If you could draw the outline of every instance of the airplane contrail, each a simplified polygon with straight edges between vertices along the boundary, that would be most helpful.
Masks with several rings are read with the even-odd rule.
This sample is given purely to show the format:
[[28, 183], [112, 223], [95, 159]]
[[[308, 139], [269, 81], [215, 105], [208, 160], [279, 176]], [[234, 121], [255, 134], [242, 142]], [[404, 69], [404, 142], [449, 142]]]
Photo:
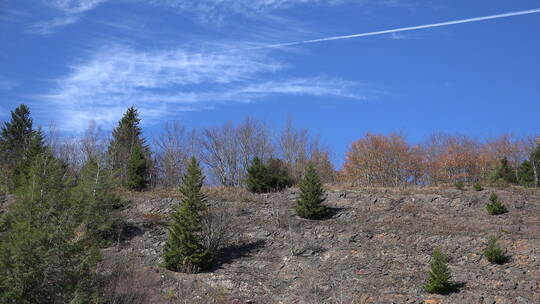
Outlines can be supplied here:
[[483, 21], [495, 19], [506, 18], [516, 16], [540, 13], [540, 8], [528, 10], [512, 12], [487, 16], [464, 19], [430, 24], [400, 28], [378, 31], [355, 34], [322, 38], [315, 39], [274, 44], [265, 45], [249, 48], [246, 49], [250, 50], [254, 49], [275, 48], [290, 46], [322, 42], [327, 41], [347, 39], [379, 35], [401, 32], [412, 31], [423, 29], [440, 27], [459, 24]]

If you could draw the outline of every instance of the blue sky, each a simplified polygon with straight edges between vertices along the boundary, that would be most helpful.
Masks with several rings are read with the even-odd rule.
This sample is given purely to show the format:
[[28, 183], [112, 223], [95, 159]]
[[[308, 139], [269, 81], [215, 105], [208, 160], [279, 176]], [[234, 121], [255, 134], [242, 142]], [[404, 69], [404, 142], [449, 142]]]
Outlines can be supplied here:
[[369, 131], [377, 133], [402, 132], [412, 141], [420, 141], [432, 132], [442, 131], [486, 138], [507, 132], [521, 137], [540, 133], [538, 119], [540, 112], [540, 14], [536, 13], [492, 20], [381, 35], [278, 47], [264, 47], [274, 44], [369, 32], [540, 8], [540, 1], [400, 0], [41, 0], [0, 0], [0, 120], [8, 118], [9, 111], [21, 103], [29, 103], [37, 124], [46, 125], [53, 120], [64, 133], [81, 133], [92, 119], [107, 130], [116, 122], [128, 106], [135, 105], [140, 109], [146, 133], [151, 137], [166, 120], [178, 120], [190, 127], [213, 126], [229, 121], [238, 122], [248, 115], [263, 120], [273, 129], [280, 129], [288, 116], [294, 117], [297, 126], [308, 128], [333, 148], [338, 163], [351, 142]]

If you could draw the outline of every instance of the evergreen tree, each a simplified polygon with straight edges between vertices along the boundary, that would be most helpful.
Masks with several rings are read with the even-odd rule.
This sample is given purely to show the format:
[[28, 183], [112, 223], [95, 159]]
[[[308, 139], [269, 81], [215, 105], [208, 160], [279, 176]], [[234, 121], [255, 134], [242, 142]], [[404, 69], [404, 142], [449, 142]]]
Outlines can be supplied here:
[[518, 180], [520, 184], [521, 185], [527, 187], [533, 186], [534, 184], [534, 171], [530, 161], [526, 160], [522, 162], [522, 163], [518, 168]]
[[183, 272], [197, 271], [210, 268], [213, 264], [214, 258], [210, 252], [204, 247], [200, 235], [201, 229], [201, 215], [205, 208], [205, 204], [206, 197], [201, 191], [204, 179], [202, 172], [196, 159], [192, 157], [186, 173], [183, 177], [180, 191], [183, 196], [182, 204], [176, 207], [172, 215], [173, 222], [169, 229], [169, 237], [166, 243], [164, 251], [164, 261], [163, 266], [172, 271], [185, 271]]
[[145, 155], [149, 155], [150, 153], [149, 149], [145, 142], [145, 140], [142, 136], [142, 131], [139, 125], [140, 121], [139, 115], [137, 109], [133, 107], [129, 107], [117, 126], [112, 133], [112, 138], [108, 148], [108, 156], [109, 166], [117, 182], [123, 185], [127, 184], [128, 176], [128, 163], [132, 156], [136, 150], [136, 147], [140, 147]]
[[66, 173], [66, 166], [52, 156], [50, 150], [33, 157], [27, 170], [20, 175], [22, 182], [16, 190], [16, 201], [6, 214], [6, 232], [0, 236], [0, 303], [70, 303], [84, 296], [90, 298], [99, 291], [91, 284], [92, 273], [91, 269], [97, 261], [99, 254], [94, 245], [81, 228], [80, 213], [81, 208], [71, 198], [71, 192], [74, 181]]
[[274, 191], [280, 191], [293, 185], [293, 180], [289, 173], [289, 171], [287, 167], [282, 160], [274, 158], [269, 158], [267, 167], [270, 178], [269, 187]]
[[269, 173], [267, 168], [257, 156], [252, 161], [251, 165], [248, 169], [248, 177], [246, 183], [249, 191], [255, 193], [265, 193], [269, 191], [269, 186], [270, 178]]
[[447, 264], [446, 259], [442, 253], [441, 253], [440, 249], [436, 248], [433, 253], [430, 264], [430, 269], [427, 281], [423, 288], [430, 293], [434, 293], [443, 294], [452, 291], [454, 285], [451, 279], [451, 274]]
[[502, 248], [497, 243], [499, 239], [498, 237], [491, 237], [488, 243], [488, 245], [484, 251], [484, 255], [489, 262], [497, 264], [503, 264], [507, 259]]
[[493, 215], [499, 215], [507, 212], [507, 210], [503, 203], [499, 201], [498, 196], [494, 193], [492, 193], [489, 199], [490, 201], [487, 205], [486, 203], [486, 208], [488, 212], [488, 214]]
[[301, 193], [300, 198], [297, 203], [296, 209], [298, 216], [309, 219], [322, 219], [327, 213], [327, 207], [321, 204], [325, 201], [324, 195], [324, 191], [322, 183], [313, 165], [309, 164], [306, 169], [304, 176], [299, 185]]
[[475, 183], [474, 185], [474, 189], [477, 191], [482, 191], [484, 190], [483, 186], [479, 183]]
[[72, 190], [72, 196], [75, 205], [79, 209], [80, 221], [85, 227], [87, 235], [95, 240], [98, 245], [105, 245], [116, 239], [115, 223], [120, 204], [120, 200], [112, 194], [112, 184], [107, 170], [104, 169], [104, 165], [95, 157], [90, 157], [83, 166], [80, 172], [76, 187]]
[[534, 187], [539, 187], [540, 185], [540, 144], [538, 144], [535, 149], [531, 152], [529, 159], [530, 164], [532, 168], [534, 181], [533, 184]]
[[147, 177], [147, 162], [144, 154], [141, 147], [136, 145], [134, 151], [129, 160], [128, 165], [127, 178], [126, 187], [131, 190], [141, 191], [146, 188], [148, 184]]
[[30, 116], [30, 109], [24, 104], [22, 104], [11, 112], [11, 121], [4, 123], [0, 130], [0, 160], [5, 170], [4, 175], [7, 180], [8, 186], [12, 191], [16, 186], [15, 182], [20, 171], [24, 171], [33, 155], [36, 155], [44, 151], [44, 141], [42, 131], [33, 129], [33, 122]]
[[500, 164], [495, 168], [490, 178], [492, 183], [500, 183], [509, 184], [516, 183], [516, 176], [515, 171], [510, 164], [507, 159], [508, 158], [504, 158], [500, 160]]

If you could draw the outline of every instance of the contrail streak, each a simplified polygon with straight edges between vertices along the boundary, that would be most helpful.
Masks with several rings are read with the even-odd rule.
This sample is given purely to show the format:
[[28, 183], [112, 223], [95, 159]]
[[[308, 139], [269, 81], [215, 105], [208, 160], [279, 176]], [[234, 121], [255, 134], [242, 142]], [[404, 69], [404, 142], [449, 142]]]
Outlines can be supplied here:
[[327, 41], [347, 39], [379, 35], [401, 32], [412, 31], [423, 29], [440, 27], [459, 24], [483, 21], [524, 15], [540, 13], [540, 8], [528, 10], [512, 12], [494, 15], [464, 19], [431, 24], [407, 27], [378, 31], [355, 34], [322, 38], [309, 40], [291, 42], [266, 45], [249, 48], [247, 49], [254, 49], [275, 48], [305, 44], [315, 43]]

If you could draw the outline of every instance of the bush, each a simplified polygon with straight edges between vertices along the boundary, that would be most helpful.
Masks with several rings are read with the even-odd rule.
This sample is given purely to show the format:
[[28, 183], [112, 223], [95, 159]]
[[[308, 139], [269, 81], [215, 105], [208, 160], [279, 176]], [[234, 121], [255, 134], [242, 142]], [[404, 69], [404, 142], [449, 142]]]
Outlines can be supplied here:
[[463, 182], [464, 181], [459, 181], [455, 183], [455, 188], [459, 190], [464, 190], [465, 186]]
[[477, 191], [482, 191], [484, 190], [483, 186], [479, 183], [475, 183], [477, 184], [474, 184], [474, 190]]
[[491, 215], [499, 215], [508, 212], [506, 208], [503, 203], [498, 200], [498, 196], [494, 193], [492, 193], [490, 197], [490, 201], [486, 206], [487, 212]]
[[488, 245], [484, 251], [484, 255], [489, 262], [497, 264], [502, 264], [506, 262], [507, 258], [504, 253], [503, 249], [499, 246], [497, 242], [500, 239], [497, 237], [491, 237], [488, 243]]
[[301, 194], [296, 207], [297, 214], [301, 217], [309, 219], [322, 219], [327, 213], [327, 207], [321, 204], [326, 199], [323, 197], [324, 191], [321, 181], [315, 169], [311, 163], [307, 168], [303, 178], [299, 186], [300, 188]]
[[451, 280], [451, 274], [447, 264], [446, 259], [442, 253], [441, 253], [440, 249], [436, 248], [433, 253], [430, 264], [430, 269], [427, 281], [423, 288], [430, 293], [444, 294], [452, 291], [454, 287], [454, 284]]

